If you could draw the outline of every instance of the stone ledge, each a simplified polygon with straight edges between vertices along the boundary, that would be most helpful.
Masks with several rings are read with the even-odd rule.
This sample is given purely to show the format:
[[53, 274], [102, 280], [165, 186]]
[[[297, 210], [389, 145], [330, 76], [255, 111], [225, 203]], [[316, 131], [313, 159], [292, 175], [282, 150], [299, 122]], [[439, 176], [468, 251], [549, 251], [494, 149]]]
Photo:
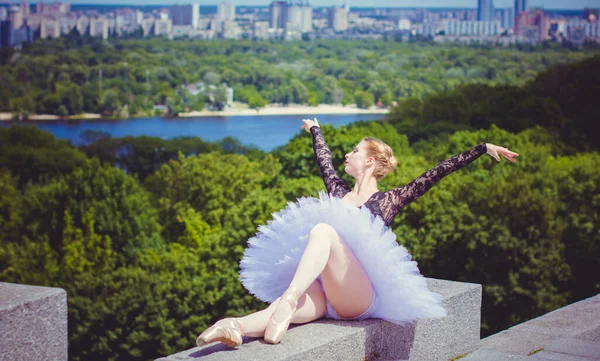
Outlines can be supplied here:
[[461, 360], [468, 361], [494, 361], [499, 357], [509, 360], [546, 360], [579, 361], [600, 360], [600, 294], [561, 308], [510, 328], [481, 340], [480, 349]]
[[7, 283], [0, 282], [0, 336], [0, 361], [16, 361], [43, 360], [48, 361], [61, 360], [66, 361], [68, 353], [67, 304], [67, 295], [64, 289]]
[[476, 350], [479, 343], [480, 333], [482, 285], [433, 279], [427, 279], [429, 288], [443, 296], [444, 303], [448, 311], [448, 316], [442, 319], [419, 320], [413, 324], [401, 326], [377, 319], [372, 319], [358, 322], [349, 321], [320, 320], [308, 324], [293, 326], [280, 344], [276, 345], [267, 344], [261, 339], [245, 338], [242, 346], [237, 349], [231, 349], [221, 344], [212, 344], [201, 347], [197, 347], [157, 360], [166, 361], [193, 360], [200, 357], [204, 360], [296, 360], [300, 361], [337, 360], [399, 360], [422, 361], [444, 360]]

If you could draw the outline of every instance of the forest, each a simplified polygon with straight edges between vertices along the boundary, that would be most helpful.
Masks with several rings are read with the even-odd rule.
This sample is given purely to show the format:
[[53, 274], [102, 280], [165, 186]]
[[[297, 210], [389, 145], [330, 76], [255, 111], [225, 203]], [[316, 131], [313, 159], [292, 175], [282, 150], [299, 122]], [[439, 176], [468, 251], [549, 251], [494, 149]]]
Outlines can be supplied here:
[[554, 65], [574, 62], [598, 53], [600, 49], [591, 45], [578, 49], [565, 48], [553, 43], [542, 43], [538, 45], [517, 44], [509, 48], [483, 44], [479, 45], [441, 44], [423, 41], [416, 42], [328, 40], [283, 42], [170, 40], [161, 38], [139, 39], [113, 39], [106, 41], [80, 35], [76, 31], [59, 39], [36, 41], [20, 50], [4, 49], [0, 51], [0, 112], [9, 112], [26, 119], [29, 114], [50, 114], [64, 116], [94, 113], [107, 117], [150, 116], [163, 113], [155, 105], [166, 107], [170, 115], [207, 108], [221, 110], [226, 102], [226, 87], [233, 88], [234, 100], [255, 109], [270, 103], [285, 104], [354, 104], [364, 109], [377, 103], [388, 106], [401, 99], [418, 98], [455, 89], [466, 84], [507, 85], [523, 85], [534, 79], [536, 75]]
[[[247, 293], [238, 279], [239, 263], [249, 238], [277, 211], [300, 196], [315, 196], [324, 186], [315, 163], [310, 134], [300, 132], [287, 144], [267, 153], [230, 139], [212, 143], [188, 136], [169, 140], [147, 137], [114, 138], [104, 133], [85, 133], [86, 142], [77, 147], [33, 126], [15, 125], [0, 128], [0, 281], [65, 288], [68, 295], [69, 355], [72, 360], [146, 360], [192, 348], [196, 336], [213, 322], [225, 316], [240, 316], [267, 306]], [[440, 181], [428, 193], [404, 209], [391, 226], [399, 243], [409, 248], [424, 276], [483, 284], [482, 338], [567, 304], [600, 293], [600, 148], [597, 103], [600, 80], [600, 57], [574, 53], [560, 57], [524, 52], [510, 65], [499, 59], [496, 82], [459, 83], [445, 90], [446, 81], [421, 82], [416, 93], [409, 92], [384, 120], [356, 123], [341, 128], [323, 125], [323, 134], [332, 151], [338, 174], [352, 184], [343, 170], [343, 156], [365, 136], [379, 137], [393, 148], [400, 165], [380, 183], [380, 191], [406, 184], [443, 160], [483, 142], [500, 145], [521, 154], [516, 163], [498, 162], [487, 155]], [[279, 58], [280, 64], [298, 63], [305, 55], [283, 52], [278, 44], [259, 52], [260, 45], [251, 45], [256, 57], [239, 58], [239, 63], [224, 62], [227, 47], [198, 47], [206, 61], [184, 56], [185, 42], [170, 52], [132, 41], [127, 51], [144, 54], [139, 64], [165, 57], [195, 70], [189, 73], [166, 67], [170, 82], [197, 81], [210, 62], [224, 61], [216, 72], [225, 79], [234, 72], [269, 98], [277, 89], [260, 77], [274, 75], [258, 65]], [[331, 50], [314, 48], [315, 62], [346, 72], [358, 60], [375, 63], [401, 61], [399, 55], [380, 56], [376, 46], [413, 46], [365, 44], [370, 50], [338, 46]], [[463, 51], [431, 47], [419, 55], [409, 55], [403, 60], [430, 64], [401, 76], [396, 73], [380, 80], [394, 94], [407, 79], [422, 74], [430, 81], [453, 56], [468, 65]], [[46, 66], [68, 76], [72, 89], [87, 89], [87, 65], [79, 67], [81, 53], [56, 52]], [[45, 90], [40, 77], [29, 74], [29, 88], [19, 88], [35, 105]], [[363, 58], [351, 58], [341, 61], [320, 57], [337, 51], [366, 52]], [[28, 55], [19, 70], [45, 72], [43, 67], [27, 67], [36, 61], [35, 49]], [[491, 62], [478, 56], [479, 50], [463, 49], [473, 62]], [[81, 84], [74, 82], [77, 69], [82, 70]], [[520, 63], [537, 60], [534, 70]], [[515, 84], [506, 84], [501, 77], [513, 77]], [[301, 74], [324, 72], [320, 66]], [[360, 74], [374, 75], [363, 66]], [[120, 52], [104, 52], [109, 59]], [[257, 76], [256, 84], [244, 77]], [[96, 57], [90, 48], [88, 61]], [[243, 77], [236, 67], [244, 67]]]

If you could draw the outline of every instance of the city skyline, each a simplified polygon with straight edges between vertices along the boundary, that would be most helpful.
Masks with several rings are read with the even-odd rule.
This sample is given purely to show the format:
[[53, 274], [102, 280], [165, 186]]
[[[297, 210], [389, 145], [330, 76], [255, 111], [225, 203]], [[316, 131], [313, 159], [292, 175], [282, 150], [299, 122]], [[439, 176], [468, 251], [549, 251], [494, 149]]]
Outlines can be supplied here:
[[[324, 0], [322, 1], [309, 1], [313, 7], [329, 6], [346, 4], [357, 7], [398, 7], [421, 8], [425, 7], [436, 8], [471, 8], [476, 9], [478, 4], [478, 0], [372, 0], [368, 1], [360, 0]], [[105, 1], [99, 0], [76, 0], [74, 1], [61, 1], [73, 4], [116, 5], [163, 5], [184, 4], [194, 2], [204, 6], [217, 5], [223, 1], [216, 0], [121, 0], [109, 0]], [[559, 9], [563, 10], [570, 9], [596, 8], [600, 7], [600, 1], [596, 0], [529, 0], [529, 7], [543, 7], [547, 9]], [[269, 0], [230, 0], [226, 2], [239, 6], [267, 6], [272, 2]], [[514, 0], [494, 0], [494, 8], [514, 7]], [[21, 0], [11, 0], [10, 3], [19, 3]], [[51, 0], [45, 3], [53, 3], [58, 1]], [[36, 3], [32, 1], [29, 3]]]

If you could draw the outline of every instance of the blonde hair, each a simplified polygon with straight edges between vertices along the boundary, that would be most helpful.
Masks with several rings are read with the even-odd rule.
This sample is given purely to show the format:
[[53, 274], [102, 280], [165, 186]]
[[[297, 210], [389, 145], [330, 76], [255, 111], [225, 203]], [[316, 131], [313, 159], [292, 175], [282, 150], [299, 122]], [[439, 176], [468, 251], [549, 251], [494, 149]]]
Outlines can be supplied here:
[[395, 169], [398, 163], [397, 160], [393, 154], [391, 147], [379, 139], [370, 137], [366, 137], [361, 140], [366, 144], [367, 154], [370, 157], [374, 157], [376, 161], [375, 169], [373, 175], [377, 180], [381, 180], [388, 174]]

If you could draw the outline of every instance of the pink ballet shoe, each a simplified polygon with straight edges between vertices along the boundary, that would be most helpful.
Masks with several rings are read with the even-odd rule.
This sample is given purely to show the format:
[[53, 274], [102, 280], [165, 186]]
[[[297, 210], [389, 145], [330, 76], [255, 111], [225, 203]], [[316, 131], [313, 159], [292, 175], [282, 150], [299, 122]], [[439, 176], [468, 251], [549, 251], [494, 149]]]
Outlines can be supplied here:
[[241, 345], [243, 341], [242, 338], [244, 331], [242, 322], [236, 318], [227, 318], [219, 321], [207, 329], [197, 338], [196, 342], [199, 347], [213, 342], [221, 342], [230, 347], [236, 347]]
[[[293, 317], [296, 311], [297, 304], [300, 297], [299, 293], [295, 287], [289, 287], [281, 297], [275, 311], [269, 321], [265, 330], [264, 339], [267, 343], [275, 344], [279, 343], [285, 335]], [[286, 311], [281, 309], [282, 304], [288, 306], [290, 310]], [[280, 321], [275, 320], [276, 315]], [[284, 314], [284, 318], [281, 318], [281, 314]]]

